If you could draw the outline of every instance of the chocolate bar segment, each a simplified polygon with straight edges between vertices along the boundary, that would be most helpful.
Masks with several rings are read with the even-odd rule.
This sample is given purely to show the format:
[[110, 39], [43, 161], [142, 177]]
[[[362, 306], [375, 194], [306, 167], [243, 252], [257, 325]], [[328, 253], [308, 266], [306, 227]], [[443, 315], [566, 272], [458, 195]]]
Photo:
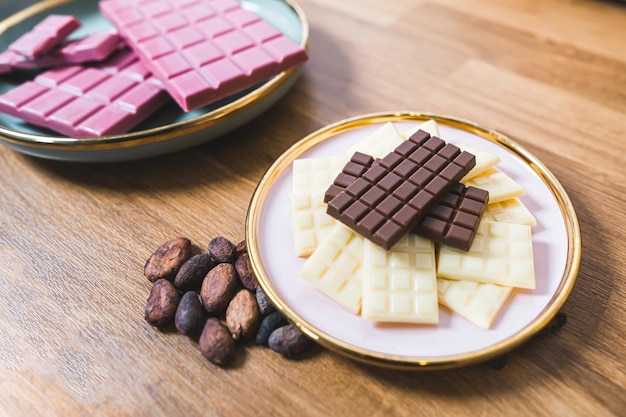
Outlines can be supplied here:
[[374, 164], [344, 190], [328, 202], [327, 213], [362, 235], [385, 249], [389, 249], [405, 234], [415, 227], [433, 205], [447, 193], [452, 183], [458, 182], [475, 164], [474, 156], [436, 137], [432, 137], [426, 132], [420, 130], [400, 145], [396, 149]]
[[[147, 80], [141, 81], [134, 80], [125, 75], [125, 71], [132, 63], [124, 61], [112, 61], [108, 72], [100, 68], [77, 65], [57, 68], [41, 73], [32, 81], [28, 81], [0, 95], [0, 111], [22, 119], [33, 124], [47, 128], [71, 137], [96, 137], [124, 133], [149, 116], [169, 99], [165, 91]], [[114, 67], [118, 69], [118, 74], [112, 73]], [[134, 60], [138, 63], [136, 56]]]
[[0, 74], [9, 72], [13, 70], [29, 70], [42, 69], [73, 64], [78, 64], [93, 61], [100, 61], [105, 59], [115, 51], [119, 46], [121, 42], [121, 38], [115, 33], [110, 31], [104, 31], [78, 39], [57, 47], [48, 53], [36, 59], [29, 58], [11, 50], [6, 50], [0, 54]]
[[359, 152], [355, 152], [348, 163], [343, 168], [340, 174], [335, 179], [332, 185], [326, 190], [324, 198], [324, 203], [328, 203], [333, 198], [350, 185], [366, 171], [374, 163], [374, 159], [370, 156]]
[[449, 193], [433, 206], [424, 218], [412, 231], [416, 234], [428, 238], [434, 241], [448, 245], [466, 251], [470, 248], [475, 236], [483, 213], [488, 202], [489, 196], [488, 192], [474, 187], [466, 187], [458, 182], [451, 186]]
[[59, 15], [51, 14], [39, 23], [29, 32], [23, 35], [9, 45], [8, 49], [29, 58], [34, 59], [50, 51], [51, 49], [60, 44], [66, 39], [68, 35], [81, 26], [81, 23], [75, 17], [67, 15]]

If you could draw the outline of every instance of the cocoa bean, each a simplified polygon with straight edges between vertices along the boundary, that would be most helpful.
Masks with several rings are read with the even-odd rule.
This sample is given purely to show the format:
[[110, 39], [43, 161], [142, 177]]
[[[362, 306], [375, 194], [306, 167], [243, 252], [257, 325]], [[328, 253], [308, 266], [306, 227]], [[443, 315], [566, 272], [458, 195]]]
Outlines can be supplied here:
[[235, 346], [234, 341], [229, 331], [223, 323], [215, 318], [209, 318], [206, 323], [199, 339], [199, 347], [202, 354], [206, 359], [215, 364], [221, 366], [228, 365], [233, 359], [235, 352]]
[[251, 263], [249, 257], [247, 253], [240, 256], [236, 261], [235, 266], [237, 273], [242, 283], [245, 288], [251, 291], [255, 291], [258, 285], [258, 282], [255, 274], [252, 268]]
[[182, 237], [176, 237], [161, 245], [149, 258], [144, 266], [144, 274], [149, 281], [154, 282], [160, 279], [165, 279], [172, 280], [182, 266], [192, 255], [192, 245], [189, 239]]
[[242, 254], [247, 253], [247, 245], [246, 240], [243, 240], [236, 245], [235, 250], [235, 258], [237, 258], [242, 255]]
[[212, 257], [217, 263], [230, 263], [234, 262], [235, 246], [231, 241], [224, 237], [216, 237], [210, 241], [208, 245], [208, 249], [209, 253]]
[[292, 358], [301, 354], [310, 348], [315, 343], [310, 339], [295, 326], [291, 324], [288, 324], [273, 331], [270, 335], [268, 342], [268, 346], [273, 350], [283, 355], [288, 358]]
[[187, 291], [182, 297], [176, 311], [175, 320], [175, 325], [178, 331], [186, 335], [194, 335], [201, 328], [204, 322], [204, 309], [196, 291]]
[[257, 344], [265, 344], [267, 343], [271, 333], [278, 328], [283, 326], [287, 324], [287, 320], [283, 317], [281, 313], [276, 310], [265, 317], [264, 318], [261, 323], [255, 340]]
[[226, 313], [226, 324], [231, 333], [234, 340], [245, 339], [249, 338], [255, 334], [258, 328], [260, 319], [260, 314], [255, 297], [250, 291], [242, 288], [234, 297], [229, 304]]
[[238, 280], [234, 265], [227, 263], [220, 263], [208, 272], [203, 281], [200, 292], [202, 302], [206, 310], [211, 314], [218, 315], [224, 313], [229, 303], [235, 294], [238, 284]]
[[259, 310], [262, 316], [265, 316], [275, 311], [275, 309], [260, 286], [257, 286], [256, 293], [256, 298]]
[[150, 292], [145, 311], [145, 319], [150, 325], [157, 326], [163, 326], [169, 323], [174, 317], [180, 300], [180, 296], [170, 281], [163, 279], [158, 279], [154, 283]]
[[209, 254], [197, 254], [188, 259], [182, 266], [176, 275], [173, 282], [175, 287], [183, 291], [198, 290], [200, 287], [205, 276], [216, 264]]

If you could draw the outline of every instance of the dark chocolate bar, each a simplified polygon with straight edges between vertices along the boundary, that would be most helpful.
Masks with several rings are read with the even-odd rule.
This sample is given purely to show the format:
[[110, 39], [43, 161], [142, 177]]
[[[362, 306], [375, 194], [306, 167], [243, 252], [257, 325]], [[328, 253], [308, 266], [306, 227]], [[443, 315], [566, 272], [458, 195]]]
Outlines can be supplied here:
[[[412, 231], [416, 234], [461, 250], [469, 250], [475, 236], [478, 225], [488, 202], [489, 195], [487, 191], [474, 187], [466, 187], [460, 183], [454, 183], [447, 194], [436, 204], [432, 207], [422, 220]], [[359, 177], [374, 163], [374, 159], [367, 155], [355, 153], [328, 189], [325, 195], [325, 202], [330, 201]]]
[[405, 234], [415, 227], [433, 205], [445, 195], [452, 184], [459, 181], [475, 164], [475, 157], [467, 152], [462, 152], [459, 148], [436, 137], [432, 137], [426, 132], [419, 130], [385, 157], [370, 166], [364, 173], [328, 202], [327, 213], [368, 239], [385, 249], [389, 249]]
[[455, 248], [467, 251], [471, 246], [483, 213], [490, 197], [487, 191], [474, 187], [466, 187], [460, 183], [456, 183], [451, 186], [450, 190], [438, 203], [433, 206], [422, 220], [412, 231], [416, 234]]

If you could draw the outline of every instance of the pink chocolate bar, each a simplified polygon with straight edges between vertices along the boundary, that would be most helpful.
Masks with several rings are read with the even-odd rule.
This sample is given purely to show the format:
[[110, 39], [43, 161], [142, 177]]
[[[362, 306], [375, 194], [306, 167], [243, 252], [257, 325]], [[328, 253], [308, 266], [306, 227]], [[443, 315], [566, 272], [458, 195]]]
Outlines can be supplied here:
[[23, 35], [11, 44], [8, 49], [26, 57], [34, 59], [45, 54], [63, 42], [71, 32], [80, 27], [81, 23], [73, 16], [61, 15], [54, 15], [49, 16], [36, 25], [31, 31]]
[[23, 119], [33, 124], [51, 129], [71, 137], [86, 137], [101, 136], [125, 133], [155, 111], [168, 100], [168, 96], [163, 89], [149, 81], [149, 76], [142, 82], [127, 76], [135, 72], [126, 72], [127, 68], [139, 62], [136, 57], [134, 62], [128, 60], [120, 61], [118, 66], [110, 65], [107, 69], [77, 65], [57, 68], [42, 73], [34, 79], [18, 86], [0, 96], [0, 111]]
[[234, 0], [103, 0], [99, 3], [102, 14], [114, 24], [128, 45], [138, 54], [142, 61], [163, 84], [170, 94], [185, 111], [193, 110], [240, 91], [307, 60], [308, 56], [303, 48], [253, 13], [244, 9]]
[[62, 46], [58, 46], [50, 52], [36, 59], [31, 59], [15, 52], [10, 49], [0, 53], [0, 74], [9, 72], [15, 69], [23, 69], [27, 70], [38, 69], [68, 65], [94, 61], [100, 61], [105, 59], [115, 51], [121, 43], [121, 39], [118, 34], [110, 31], [102, 31], [74, 41], [71, 41]]

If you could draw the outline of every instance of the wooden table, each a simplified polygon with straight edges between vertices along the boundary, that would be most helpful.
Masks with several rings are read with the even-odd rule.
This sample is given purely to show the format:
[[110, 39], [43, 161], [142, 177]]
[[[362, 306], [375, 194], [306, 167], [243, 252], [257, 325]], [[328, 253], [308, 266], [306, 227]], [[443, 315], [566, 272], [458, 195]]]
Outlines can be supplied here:
[[[626, 4], [606, 1], [352, 0], [301, 0], [311, 24], [310, 61], [295, 88], [263, 116], [219, 140], [193, 149], [149, 160], [96, 165], [55, 162], [25, 156], [2, 146], [0, 153], [0, 416], [146, 416], [333, 415], [340, 416], [425, 415], [622, 416], [626, 414], [625, 318], [626, 186]], [[299, 139], [326, 124], [363, 113], [404, 109], [448, 114], [469, 119], [512, 137], [546, 163], [567, 189], [579, 216], [584, 247], [578, 280], [562, 311], [567, 314], [567, 325], [556, 333], [539, 336], [509, 354], [507, 365], [499, 371], [483, 365], [439, 372], [402, 372], [363, 365], [320, 347], [299, 361], [290, 361], [264, 347], [240, 347], [234, 367], [222, 370], [203, 359], [195, 342], [179, 334], [159, 332], [143, 321], [143, 309], [151, 285], [142, 275], [143, 262], [158, 245], [174, 235], [185, 235], [201, 247], [218, 234], [239, 242], [244, 236], [245, 211], [256, 184], [273, 160]], [[2, 17], [17, 3], [0, 2]]]

